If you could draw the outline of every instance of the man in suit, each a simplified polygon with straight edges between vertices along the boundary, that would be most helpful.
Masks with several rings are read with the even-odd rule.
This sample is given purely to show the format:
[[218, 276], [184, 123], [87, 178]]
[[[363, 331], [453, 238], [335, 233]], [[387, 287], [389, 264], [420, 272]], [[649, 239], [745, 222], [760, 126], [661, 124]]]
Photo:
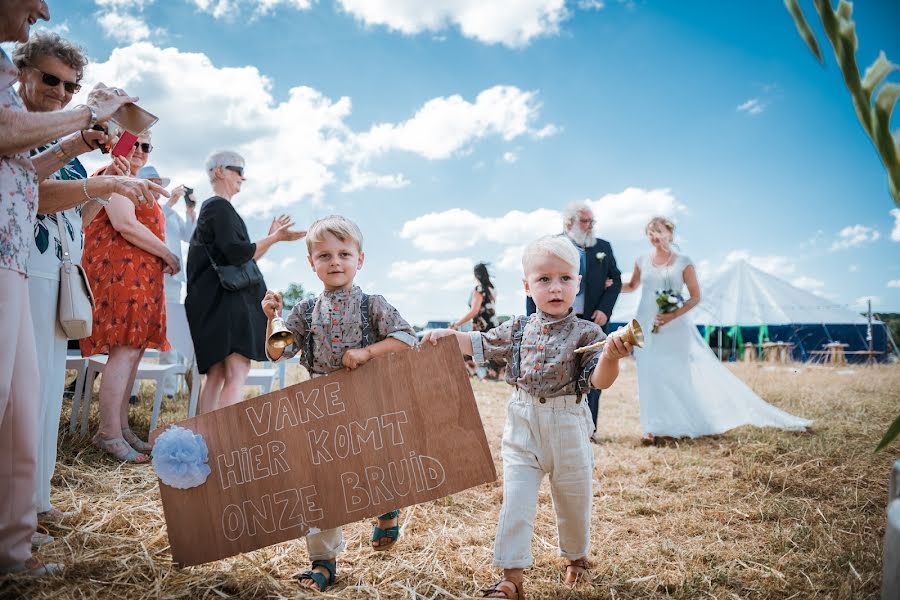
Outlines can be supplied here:
[[[578, 317], [595, 322], [602, 327], [605, 333], [609, 333], [609, 320], [621, 288], [621, 273], [618, 268], [609, 242], [595, 237], [593, 233], [595, 222], [593, 212], [585, 202], [577, 202], [569, 205], [564, 212], [564, 233], [575, 245], [581, 256], [581, 283], [573, 308]], [[591, 390], [588, 394], [588, 403], [592, 417], [595, 435], [599, 409], [600, 390]], [[535, 311], [535, 305], [532, 299], [528, 296], [526, 309], [529, 315]], [[607, 286], [607, 280], [611, 280], [611, 285]], [[594, 434], [590, 439], [597, 441]]]

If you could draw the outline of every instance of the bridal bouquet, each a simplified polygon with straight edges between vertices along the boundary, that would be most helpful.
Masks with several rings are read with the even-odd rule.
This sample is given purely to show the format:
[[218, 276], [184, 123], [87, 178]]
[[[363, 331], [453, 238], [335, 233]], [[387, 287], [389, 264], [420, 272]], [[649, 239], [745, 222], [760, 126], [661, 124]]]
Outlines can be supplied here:
[[[666, 314], [674, 312], [684, 305], [684, 299], [682, 295], [675, 293], [673, 289], [656, 290], [656, 301], [659, 314]], [[659, 327], [655, 324], [651, 330], [651, 333], [658, 333]]]

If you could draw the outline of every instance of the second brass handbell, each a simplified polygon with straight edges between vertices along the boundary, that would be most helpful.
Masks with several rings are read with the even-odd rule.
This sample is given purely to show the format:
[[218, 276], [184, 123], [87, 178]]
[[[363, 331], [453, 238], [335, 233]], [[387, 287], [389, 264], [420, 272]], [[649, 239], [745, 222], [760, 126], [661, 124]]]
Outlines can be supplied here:
[[282, 349], [292, 344], [294, 340], [294, 336], [287, 328], [284, 321], [281, 317], [274, 317], [272, 320], [272, 332], [267, 341], [272, 347]]
[[[644, 335], [639, 323], [633, 318], [624, 328], [610, 334], [607, 339], [613, 337], [620, 337], [622, 341], [627, 342], [636, 347], [643, 347]], [[577, 349], [576, 348], [575, 353], [582, 353], [591, 350], [603, 347], [607, 341], [606, 339]]]

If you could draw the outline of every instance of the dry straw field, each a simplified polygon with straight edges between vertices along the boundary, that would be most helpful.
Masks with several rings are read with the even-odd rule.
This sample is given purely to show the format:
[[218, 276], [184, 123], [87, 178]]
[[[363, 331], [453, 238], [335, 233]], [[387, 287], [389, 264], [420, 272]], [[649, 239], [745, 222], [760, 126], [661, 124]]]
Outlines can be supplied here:
[[[555, 554], [555, 530], [549, 492], [541, 493], [534, 545], [536, 565], [527, 572], [526, 594], [532, 598], [873, 598], [878, 596], [889, 465], [900, 456], [900, 442], [877, 455], [871, 451], [900, 407], [900, 368], [893, 366], [842, 369], [732, 366], [764, 399], [817, 422], [810, 435], [744, 428], [717, 437], [652, 448], [640, 447], [635, 371], [628, 363], [618, 383], [602, 397], [603, 443], [596, 446], [595, 497], [593, 507], [593, 585], [574, 593], [561, 585], [562, 566]], [[287, 543], [204, 566], [181, 570], [172, 567], [155, 477], [148, 466], [119, 465], [100, 455], [84, 439], [62, 434], [60, 458], [53, 500], [61, 509], [81, 511], [62, 526], [49, 529], [58, 541], [39, 552], [42, 559], [67, 563], [65, 575], [36, 582], [8, 581], [0, 584], [3, 598], [271, 598], [304, 596], [291, 576], [306, 566], [305, 544]], [[467, 598], [497, 579], [490, 565], [495, 524], [501, 500], [500, 481], [403, 512], [403, 537], [390, 553], [376, 553], [369, 549], [370, 522], [346, 527], [349, 548], [339, 567], [339, 583], [327, 594], [310, 596], [344, 598]], [[494, 456], [498, 458], [508, 386], [500, 383], [474, 382], [475, 392]], [[163, 423], [184, 415], [183, 404], [172, 403], [164, 412]], [[145, 408], [134, 410], [137, 428], [146, 431], [150, 414]]]

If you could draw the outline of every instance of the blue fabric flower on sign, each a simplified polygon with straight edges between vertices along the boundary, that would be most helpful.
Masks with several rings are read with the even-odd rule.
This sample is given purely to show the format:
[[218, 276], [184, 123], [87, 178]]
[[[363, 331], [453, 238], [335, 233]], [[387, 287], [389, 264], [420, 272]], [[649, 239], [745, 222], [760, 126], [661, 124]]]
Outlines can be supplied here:
[[202, 485], [210, 475], [211, 469], [208, 465], [208, 448], [202, 436], [180, 426], [172, 425], [158, 437], [151, 453], [153, 466], [159, 479], [165, 484], [178, 489], [186, 489]]

